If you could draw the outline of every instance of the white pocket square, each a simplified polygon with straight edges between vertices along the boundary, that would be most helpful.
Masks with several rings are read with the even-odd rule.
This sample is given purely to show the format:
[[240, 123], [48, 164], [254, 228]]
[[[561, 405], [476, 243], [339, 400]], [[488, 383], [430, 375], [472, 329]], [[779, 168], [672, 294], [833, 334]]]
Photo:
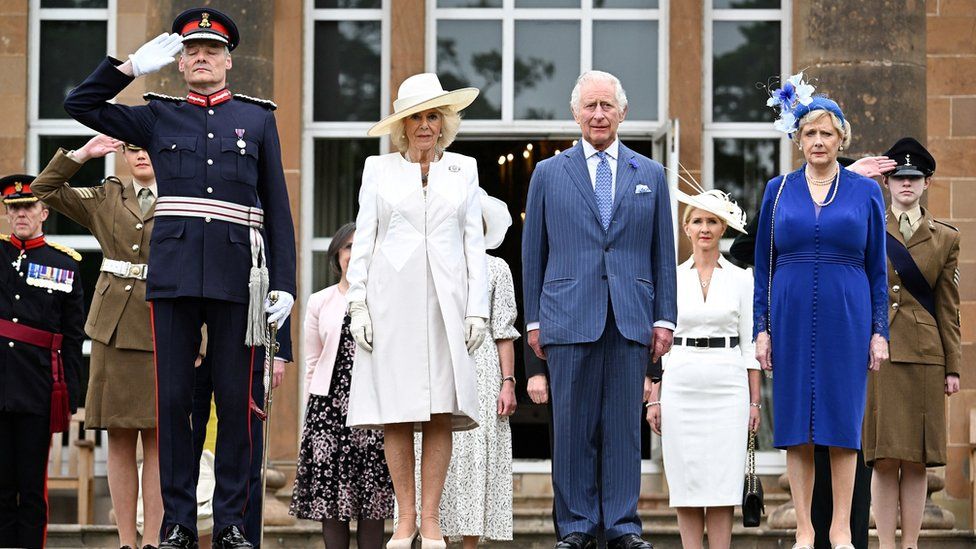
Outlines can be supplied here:
[[638, 184], [635, 189], [635, 194], [649, 193], [652, 192], [650, 188], [647, 185], [643, 184]]

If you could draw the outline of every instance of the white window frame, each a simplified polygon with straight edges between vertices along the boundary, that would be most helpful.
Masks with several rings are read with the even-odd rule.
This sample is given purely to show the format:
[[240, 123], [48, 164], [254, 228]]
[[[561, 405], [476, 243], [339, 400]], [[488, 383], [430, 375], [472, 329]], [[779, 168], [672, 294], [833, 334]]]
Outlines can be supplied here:
[[[791, 169], [791, 142], [787, 136], [773, 128], [774, 113], [770, 109], [768, 122], [713, 122], [713, 23], [719, 21], [775, 21], [780, 23], [780, 49], [781, 53], [780, 74], [771, 76], [782, 76], [791, 74], [792, 64], [792, 0], [781, 0], [781, 6], [777, 9], [713, 9], [713, 0], [704, 0], [703, 35], [703, 79], [702, 186], [707, 189], [714, 188], [714, 140], [724, 138], [747, 139], [776, 139], [780, 140], [779, 170], [784, 173]], [[757, 473], [762, 474], [778, 474], [785, 471], [785, 452], [780, 450], [757, 451]], [[733, 238], [723, 238], [721, 243], [723, 252], [728, 250]]]
[[[315, 9], [313, 0], [304, 0], [303, 46], [302, 120], [301, 187], [299, 250], [303, 259], [300, 263], [301, 315], [303, 319], [309, 296], [319, 288], [312, 288], [313, 272], [313, 253], [327, 252], [332, 237], [315, 237], [313, 230], [314, 223], [315, 163], [314, 151], [316, 139], [326, 138], [339, 139], [363, 139], [375, 121], [348, 122], [314, 121], [314, 63], [315, 23], [319, 21], [377, 21], [381, 22], [380, 99], [380, 117], [385, 117], [389, 112], [390, 99], [391, 57], [390, 51], [391, 33], [391, 0], [382, 0], [381, 8], [367, 9]], [[389, 152], [389, 139], [378, 138], [380, 155]], [[299, 357], [304, 355], [303, 341], [299, 339]], [[301, 377], [305, 377], [305, 364], [300, 363]], [[304, 414], [303, 410], [298, 417], [300, 430]], [[306, 399], [303, 393], [302, 402]]]
[[[114, 55], [116, 46], [117, 18], [117, 0], [107, 0], [107, 8], [41, 8], [41, 0], [29, 0], [28, 56], [28, 121], [26, 167], [28, 173], [37, 174], [49, 159], [37, 159], [40, 138], [44, 136], [93, 136], [95, 132], [69, 117], [58, 119], [41, 119], [39, 115], [40, 65], [40, 31], [42, 21], [106, 21], [106, 55]], [[95, 237], [89, 234], [79, 235], [66, 235], [48, 234], [51, 239], [81, 252], [101, 252], [100, 247]], [[105, 476], [107, 472], [107, 436], [95, 449], [95, 476]], [[114, 171], [114, 162], [106, 160], [104, 176], [112, 175]], [[83, 356], [90, 356], [91, 340], [86, 338], [83, 344]]]
[[659, 0], [659, 7], [654, 9], [615, 9], [593, 8], [593, 0], [581, 0], [581, 8], [515, 8], [515, 0], [503, 0], [503, 8], [438, 8], [436, 0], [426, 0], [426, 71], [437, 72], [437, 20], [493, 20], [502, 22], [502, 85], [501, 118], [496, 120], [465, 120], [464, 135], [519, 137], [526, 136], [544, 136], [548, 138], [571, 138], [579, 135], [579, 128], [569, 114], [568, 104], [570, 90], [566, 90], [565, 97], [553, 97], [554, 104], [568, 106], [563, 112], [567, 118], [559, 120], [518, 120], [514, 118], [514, 96], [515, 22], [522, 20], [544, 21], [549, 20], [580, 21], [580, 73], [592, 69], [592, 25], [594, 21], [633, 21], [637, 20], [658, 21], [658, 120], [627, 120], [620, 126], [619, 133], [622, 137], [651, 138], [668, 124], [669, 5], [671, 0]]
[[781, 0], [781, 7], [777, 9], [713, 9], [713, 0], [704, 0], [703, 80], [702, 185], [707, 189], [714, 188], [714, 140], [721, 138], [754, 139], [780, 139], [779, 168], [781, 172], [789, 171], [791, 166], [791, 151], [789, 138], [773, 128], [774, 113], [770, 110], [768, 122], [713, 122], [713, 23], [721, 21], [775, 21], [781, 24], [780, 41], [781, 56], [780, 71], [780, 76], [791, 74], [792, 64], [792, 0]]

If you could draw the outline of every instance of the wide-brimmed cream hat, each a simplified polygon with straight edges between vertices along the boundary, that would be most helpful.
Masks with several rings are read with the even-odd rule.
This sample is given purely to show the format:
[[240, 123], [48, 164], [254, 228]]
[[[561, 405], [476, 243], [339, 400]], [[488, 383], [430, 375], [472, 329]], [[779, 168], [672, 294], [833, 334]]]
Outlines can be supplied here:
[[507, 230], [512, 224], [512, 218], [507, 205], [504, 201], [490, 196], [484, 189], [480, 189], [481, 195], [480, 200], [482, 208], [482, 214], [486, 226], [485, 235], [485, 246], [488, 250], [498, 248], [504, 240]]
[[696, 195], [689, 195], [676, 188], [676, 196], [677, 200], [691, 207], [710, 212], [725, 221], [728, 227], [747, 235], [746, 226], [746, 215], [738, 204], [726, 193], [717, 189], [708, 190]]
[[393, 123], [412, 114], [437, 107], [446, 107], [456, 112], [465, 108], [473, 102], [480, 92], [477, 88], [471, 87], [450, 91], [443, 90], [436, 73], [421, 73], [410, 77], [403, 81], [398, 90], [398, 95], [393, 105], [394, 113], [388, 116], [371, 127], [368, 132], [369, 136], [374, 137], [388, 134]]

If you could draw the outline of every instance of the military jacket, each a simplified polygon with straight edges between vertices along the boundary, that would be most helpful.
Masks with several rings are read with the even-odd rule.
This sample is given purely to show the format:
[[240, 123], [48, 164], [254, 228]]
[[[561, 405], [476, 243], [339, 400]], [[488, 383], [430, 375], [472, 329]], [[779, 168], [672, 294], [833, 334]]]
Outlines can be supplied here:
[[[189, 102], [182, 98], [151, 95], [146, 106], [130, 106], [108, 103], [134, 79], [116, 69], [119, 61], [108, 57], [83, 83], [69, 93], [64, 105], [68, 114], [92, 129], [147, 149], [154, 167], [159, 197], [176, 196], [213, 199], [264, 209], [264, 231], [270, 278], [270, 289], [296, 294], [295, 270], [296, 262], [294, 230], [280, 156], [280, 145], [272, 103], [224, 94], [219, 104]], [[182, 217], [161, 217], [156, 220], [151, 239], [147, 293], [148, 298], [202, 297], [242, 303], [248, 302], [248, 280], [251, 262], [248, 227], [217, 220]]]
[[[84, 315], [83, 292], [78, 263], [80, 255], [70, 249], [48, 243], [37, 248], [29, 249], [23, 253], [11, 243], [9, 235], [0, 235], [0, 318], [49, 332], [63, 334], [61, 354], [72, 414], [77, 409], [79, 398], [79, 378], [81, 370]], [[50, 350], [0, 336], [0, 411], [6, 411], [46, 415], [50, 413], [53, 377]]]
[[889, 211], [887, 215], [887, 232], [906, 246], [925, 279], [934, 290], [936, 313], [935, 319], [904, 287], [899, 274], [888, 260], [890, 348], [890, 362], [898, 363], [928, 364], [945, 367], [946, 374], [959, 374], [961, 365], [958, 258], [960, 249], [960, 237], [958, 229], [934, 219], [924, 208], [918, 227], [906, 244], [899, 230], [899, 222]]
[[[91, 231], [98, 241], [105, 258], [137, 264], [146, 264], [149, 260], [150, 239], [153, 223], [151, 207], [145, 216], [141, 212], [133, 182], [124, 182], [114, 177], [107, 178], [101, 185], [92, 187], [70, 187], [67, 182], [82, 166], [68, 157], [62, 148], [31, 185], [32, 192], [47, 204]], [[146, 300], [146, 281], [134, 278], [123, 278], [102, 271], [97, 281], [84, 331], [93, 339], [108, 346], [114, 333], [116, 348], [153, 351], [149, 306]]]

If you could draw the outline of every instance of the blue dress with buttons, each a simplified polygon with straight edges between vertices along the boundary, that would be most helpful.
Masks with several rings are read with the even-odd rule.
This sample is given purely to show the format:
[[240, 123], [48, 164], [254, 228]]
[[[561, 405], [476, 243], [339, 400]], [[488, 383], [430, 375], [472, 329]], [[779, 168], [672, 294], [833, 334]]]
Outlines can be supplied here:
[[[772, 344], [774, 446], [782, 448], [811, 443], [859, 450], [865, 402], [870, 340], [873, 333], [888, 337], [884, 199], [876, 182], [845, 169], [827, 196], [837, 196], [830, 204], [822, 207], [815, 205], [805, 181], [804, 168], [769, 181], [763, 199], [756, 238], [754, 332], [769, 331]], [[778, 193], [779, 199], [775, 207], [774, 235], [771, 242], [771, 213]], [[770, 265], [773, 271], [772, 287], [768, 289]]]
[[[294, 230], [280, 156], [280, 146], [272, 103], [235, 98], [213, 106], [192, 104], [179, 97], [152, 96], [145, 106], [129, 106], [106, 103], [134, 80], [116, 68], [120, 61], [107, 57], [89, 77], [68, 95], [64, 107], [70, 115], [90, 128], [147, 149], [153, 163], [159, 195], [215, 199], [264, 209], [265, 236], [271, 288], [296, 295]], [[147, 298], [203, 297], [246, 304], [248, 298], [248, 277], [251, 264], [249, 232], [245, 226], [196, 218], [157, 217], [152, 235], [147, 283]]]

